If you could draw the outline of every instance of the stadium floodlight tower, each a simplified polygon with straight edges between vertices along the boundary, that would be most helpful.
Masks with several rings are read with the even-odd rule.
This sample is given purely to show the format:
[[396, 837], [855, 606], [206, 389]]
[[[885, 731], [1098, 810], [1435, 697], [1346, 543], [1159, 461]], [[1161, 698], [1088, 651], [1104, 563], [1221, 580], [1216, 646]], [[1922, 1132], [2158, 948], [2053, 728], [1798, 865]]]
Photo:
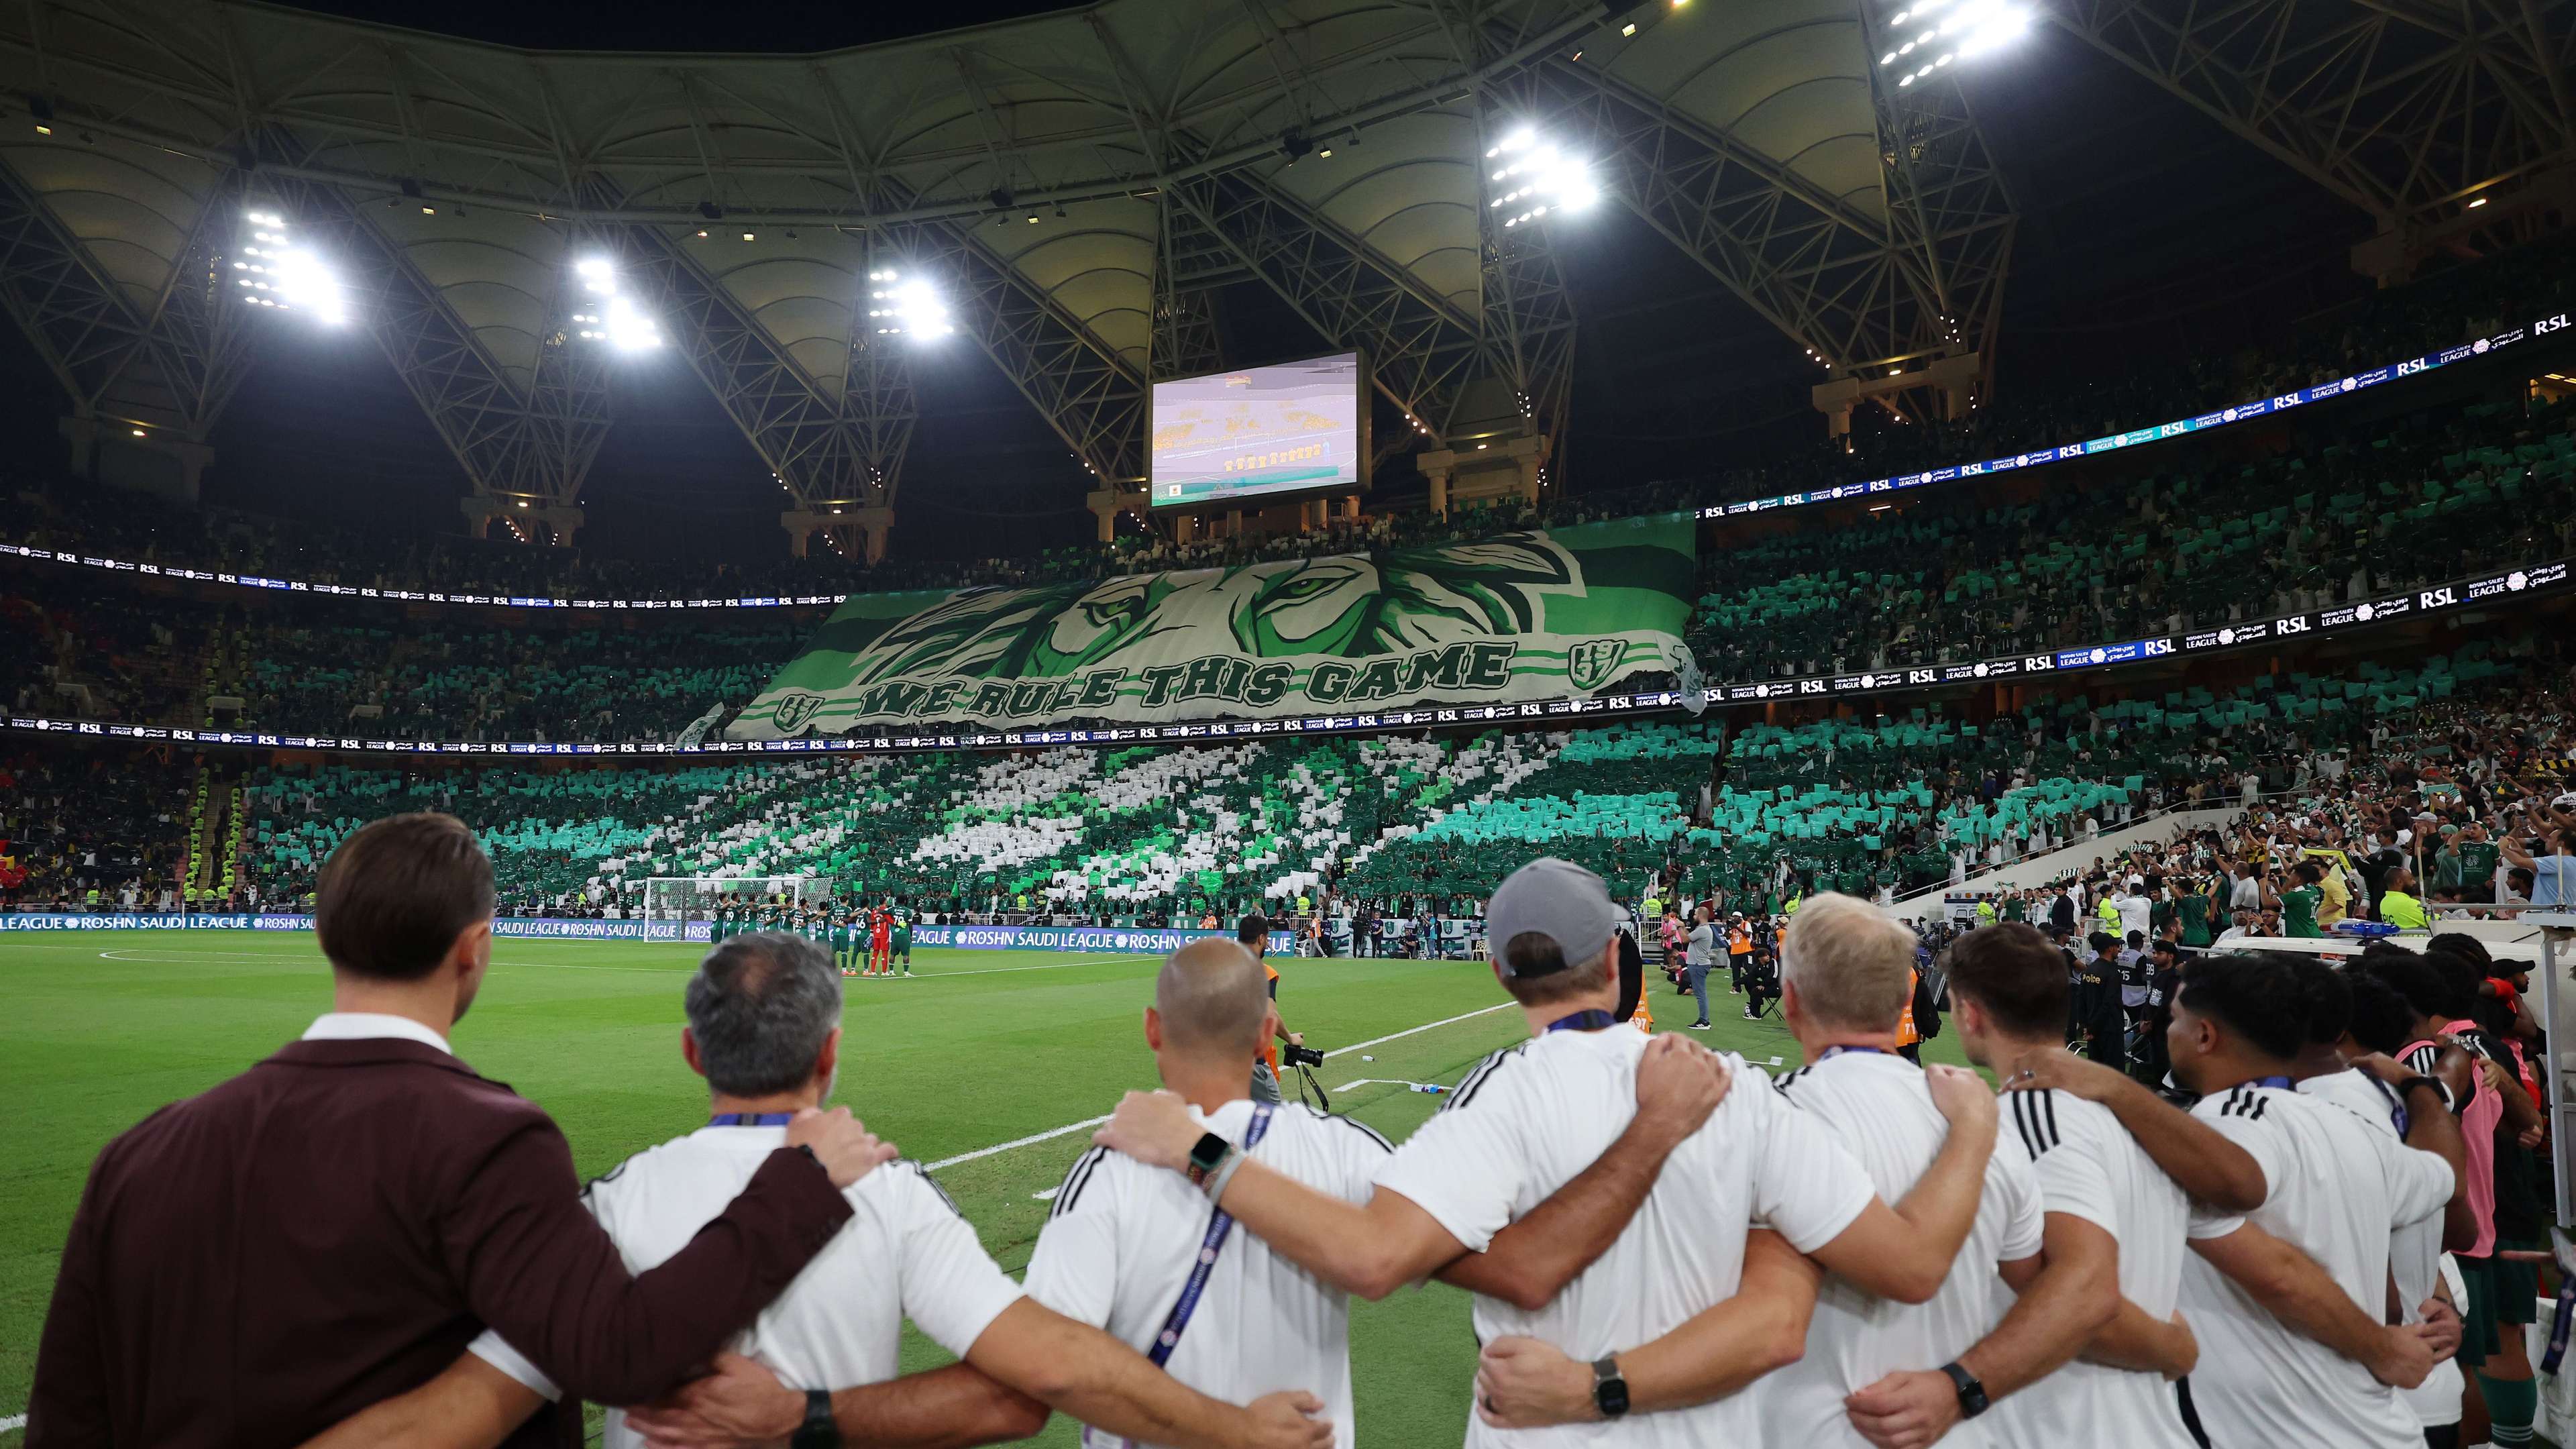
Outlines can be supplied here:
[[927, 277], [889, 266], [873, 269], [867, 274], [871, 286], [869, 314], [871, 330], [880, 335], [902, 335], [924, 340], [953, 336], [957, 331], [952, 310], [940, 289]]
[[260, 308], [300, 312], [326, 325], [339, 326], [349, 321], [345, 293], [335, 268], [312, 247], [295, 241], [283, 213], [275, 208], [255, 206], [245, 212], [243, 237], [232, 262], [238, 294], [245, 303]]
[[1522, 126], [1509, 132], [1485, 154], [1492, 167], [1488, 180], [1500, 189], [1488, 203], [1489, 209], [1510, 212], [1500, 223], [1509, 230], [1555, 213], [1581, 212], [1599, 201], [1602, 192], [1592, 173], [1590, 159], [1567, 150], [1558, 142], [1542, 137], [1532, 127]]
[[800, 911], [828, 904], [834, 894], [831, 881], [813, 875], [780, 875], [772, 876], [730, 876], [650, 877], [644, 881], [640, 910], [646, 941], [705, 941], [709, 935], [703, 928], [693, 932], [691, 926], [707, 927], [721, 909], [777, 905]]
[[1926, 80], [1955, 60], [1969, 60], [2010, 43], [2025, 34], [2034, 15], [2030, 8], [2010, 0], [1901, 0], [1887, 22], [1894, 43], [1879, 59], [1881, 69], [1903, 66], [1896, 83], [1901, 89]]
[[577, 325], [579, 338], [603, 342], [619, 352], [649, 351], [660, 347], [663, 341], [657, 322], [643, 312], [636, 300], [621, 289], [615, 265], [605, 257], [591, 256], [578, 261], [574, 267], [586, 300], [578, 305], [586, 309], [572, 313], [570, 320]]

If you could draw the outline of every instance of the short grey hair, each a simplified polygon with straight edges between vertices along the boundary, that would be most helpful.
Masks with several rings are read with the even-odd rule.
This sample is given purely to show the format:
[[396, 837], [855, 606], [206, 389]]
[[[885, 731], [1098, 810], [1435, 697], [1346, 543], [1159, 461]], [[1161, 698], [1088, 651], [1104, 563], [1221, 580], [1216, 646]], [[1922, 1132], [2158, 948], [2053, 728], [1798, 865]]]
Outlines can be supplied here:
[[825, 948], [805, 938], [779, 930], [733, 936], [706, 954], [685, 992], [685, 1010], [709, 1086], [731, 1096], [762, 1096], [790, 1090], [810, 1080], [829, 1034], [840, 1024], [843, 996], [840, 976]]

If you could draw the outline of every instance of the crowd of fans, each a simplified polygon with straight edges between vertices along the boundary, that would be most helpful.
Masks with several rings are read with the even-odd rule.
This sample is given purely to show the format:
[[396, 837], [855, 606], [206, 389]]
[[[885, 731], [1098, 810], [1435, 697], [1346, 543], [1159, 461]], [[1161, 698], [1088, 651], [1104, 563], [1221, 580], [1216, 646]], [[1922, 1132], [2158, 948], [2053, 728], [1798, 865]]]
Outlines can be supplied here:
[[1814, 528], [1706, 549], [1691, 644], [1709, 678], [1732, 679], [1979, 659], [2198, 628], [2374, 598], [2483, 570], [2576, 552], [2576, 406], [2478, 404], [2424, 410], [2326, 432], [2291, 451], [2250, 461], [2220, 461], [2083, 488], [2048, 488], [2016, 506], [1981, 507], [1973, 497], [1933, 495], [1900, 512], [1833, 529]]
[[0, 758], [0, 906], [152, 911], [177, 909], [188, 846], [190, 772], [180, 764], [154, 757], [128, 758], [21, 750]]
[[[2576, 552], [2576, 403], [2435, 402], [2388, 418], [2320, 416], [2288, 451], [2251, 458], [2219, 448], [2136, 455], [2159, 471], [1983, 502], [1973, 491], [1926, 491], [1901, 510], [1832, 525], [1819, 521], [1705, 545], [1689, 642], [1704, 678], [1719, 682], [1978, 659], [2201, 628], [2366, 599]], [[576, 627], [571, 616], [306, 596], [140, 594], [135, 577], [24, 563], [0, 565], [0, 657], [15, 665], [17, 710], [107, 721], [445, 741], [627, 742], [719, 733], [809, 637], [821, 608], [628, 614]], [[1418, 514], [1349, 524], [1334, 547], [1402, 545]], [[1659, 666], [1605, 686], [1641, 690], [1676, 684]], [[1142, 554], [1138, 565], [1179, 565], [1185, 557]]]

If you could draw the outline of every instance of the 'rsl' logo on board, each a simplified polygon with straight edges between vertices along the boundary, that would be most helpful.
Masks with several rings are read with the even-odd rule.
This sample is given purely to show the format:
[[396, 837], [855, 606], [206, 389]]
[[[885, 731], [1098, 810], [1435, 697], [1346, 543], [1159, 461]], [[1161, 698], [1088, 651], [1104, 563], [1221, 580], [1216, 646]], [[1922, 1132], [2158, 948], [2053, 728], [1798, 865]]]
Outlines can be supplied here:
[[1607, 682], [1627, 652], [1627, 640], [1603, 638], [1584, 641], [1569, 647], [1567, 662], [1570, 681], [1577, 690], [1589, 691]]

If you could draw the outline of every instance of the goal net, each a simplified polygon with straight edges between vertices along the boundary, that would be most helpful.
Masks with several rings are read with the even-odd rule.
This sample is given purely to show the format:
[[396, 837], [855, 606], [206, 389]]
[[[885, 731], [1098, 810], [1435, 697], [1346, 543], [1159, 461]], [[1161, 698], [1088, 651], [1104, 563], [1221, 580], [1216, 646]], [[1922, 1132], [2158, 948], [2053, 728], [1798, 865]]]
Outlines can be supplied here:
[[827, 880], [807, 874], [733, 877], [650, 877], [644, 884], [642, 916], [646, 941], [708, 941], [718, 911], [757, 912], [762, 908], [796, 911], [827, 902], [833, 893]]

